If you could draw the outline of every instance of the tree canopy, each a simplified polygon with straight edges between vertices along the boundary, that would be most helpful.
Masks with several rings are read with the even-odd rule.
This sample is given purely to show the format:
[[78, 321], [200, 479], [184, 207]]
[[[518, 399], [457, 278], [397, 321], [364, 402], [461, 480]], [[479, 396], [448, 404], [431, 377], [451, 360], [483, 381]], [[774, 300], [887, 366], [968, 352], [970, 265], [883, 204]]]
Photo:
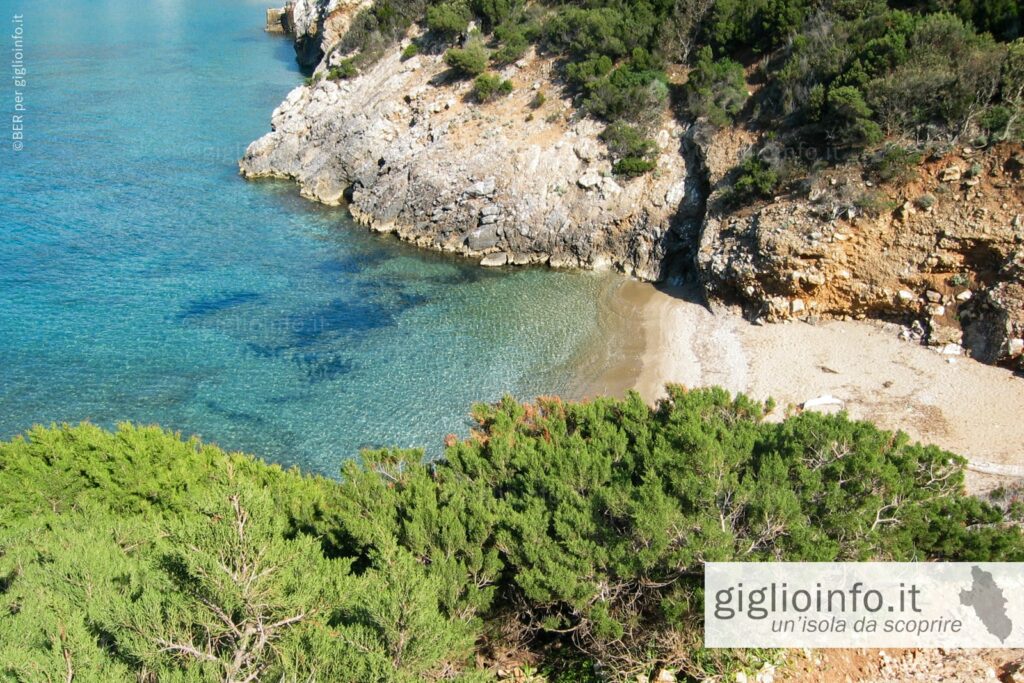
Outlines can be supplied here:
[[[555, 58], [581, 112], [611, 124], [629, 125], [649, 137], [671, 107], [683, 118], [705, 117], [714, 125], [750, 124], [779, 134], [772, 144], [829, 151], [818, 158], [847, 158], [873, 148], [886, 138], [945, 143], [964, 136], [984, 143], [1024, 137], [1019, 58], [1024, 33], [1024, 0], [844, 0], [816, 4], [805, 0], [589, 0], [585, 2], [506, 0], [387, 0], [362, 11], [337, 49], [361, 62], [372, 61], [415, 21], [430, 31], [418, 39], [425, 46], [448, 48], [448, 63], [463, 77], [476, 77], [490, 66], [500, 68], [519, 59], [530, 45]], [[642, 156], [611, 154], [616, 173], [633, 175], [655, 168], [656, 148], [652, 144]], [[688, 70], [687, 83], [671, 86], [666, 71], [673, 66]], [[809, 169], [779, 167], [774, 170], [779, 185]], [[752, 99], [747, 81], [761, 85]]]
[[36, 428], [0, 448], [0, 680], [308, 680], [357, 681], [488, 680], [488, 652], [531, 648], [554, 665], [586, 660], [609, 681], [665, 666], [696, 677], [731, 671], [752, 654], [700, 649], [703, 561], [959, 560], [1018, 561], [1024, 558], [1020, 503], [996, 505], [964, 494], [962, 457], [847, 418], [806, 412], [776, 423], [762, 420], [767, 405], [717, 389], [689, 391], [675, 385], [656, 407], [646, 406], [637, 395], [572, 404], [550, 397], [525, 405], [510, 399], [475, 407], [472, 436], [450, 440], [444, 459], [427, 463], [419, 450], [375, 450], [345, 464], [339, 480], [307, 476], [151, 427], [122, 425], [114, 433], [89, 425]]

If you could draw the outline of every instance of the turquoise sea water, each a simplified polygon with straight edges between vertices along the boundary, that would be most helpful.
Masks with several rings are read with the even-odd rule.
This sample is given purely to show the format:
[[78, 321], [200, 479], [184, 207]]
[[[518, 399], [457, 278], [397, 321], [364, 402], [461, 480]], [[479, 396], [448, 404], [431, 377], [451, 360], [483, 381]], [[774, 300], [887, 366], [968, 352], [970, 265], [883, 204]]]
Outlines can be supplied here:
[[[109, 427], [119, 420], [157, 423], [278, 462], [334, 475], [341, 461], [368, 445], [424, 446], [436, 453], [446, 432], [465, 433], [470, 404], [509, 392], [523, 398], [567, 389], [579, 353], [595, 336], [598, 300], [609, 277], [538, 270], [485, 271], [463, 261], [427, 254], [353, 226], [343, 210], [320, 207], [302, 199], [289, 183], [249, 183], [238, 176], [236, 162], [247, 144], [267, 130], [270, 112], [301, 79], [288, 40], [262, 33], [265, 0], [29, 0], [3, 1], [4, 21], [23, 13], [23, 49], [27, 75], [24, 149], [16, 153], [5, 129], [0, 171], [0, 438], [8, 438], [39, 422], [90, 420]], [[4, 112], [13, 109], [13, 88], [5, 78]]]

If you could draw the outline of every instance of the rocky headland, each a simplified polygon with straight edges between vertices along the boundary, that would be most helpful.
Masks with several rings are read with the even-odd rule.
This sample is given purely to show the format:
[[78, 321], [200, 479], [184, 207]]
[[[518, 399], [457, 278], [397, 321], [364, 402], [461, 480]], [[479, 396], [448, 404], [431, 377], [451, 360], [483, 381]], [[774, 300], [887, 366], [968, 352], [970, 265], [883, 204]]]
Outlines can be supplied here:
[[[345, 202], [356, 220], [376, 231], [392, 233], [419, 246], [478, 258], [483, 265], [532, 264], [581, 268], [614, 267], [648, 281], [666, 278], [668, 262], [694, 230], [687, 223], [700, 217], [700, 196], [689, 181], [682, 148], [684, 128], [667, 118], [657, 138], [661, 147], [658, 173], [624, 182], [611, 176], [611, 163], [596, 121], [576, 115], [570, 100], [552, 81], [553, 62], [532, 52], [501, 74], [517, 83], [516, 92], [496, 102], [480, 105], [469, 102], [471, 83], [452, 78], [440, 55], [421, 54], [403, 61], [396, 45], [364, 73], [350, 80], [323, 79], [294, 89], [272, 116], [273, 131], [251, 145], [240, 165], [246, 177], [285, 177], [297, 180], [305, 196], [330, 205]], [[545, 103], [531, 107], [541, 92]]]
[[[488, 266], [546, 264], [553, 267], [614, 268], [648, 281], [694, 279], [712, 305], [736, 307], [752, 320], [883, 318], [904, 324], [902, 335], [950, 354], [968, 353], [982, 361], [1024, 368], [1024, 151], [1019, 144], [949, 147], [917, 162], [912, 181], [898, 185], [872, 182], [859, 162], [837, 162], [781, 195], [737, 209], [727, 198], [739, 163], [763, 142], [764, 131], [678, 120], [667, 113], [656, 127], [657, 171], [633, 179], [612, 175], [613, 157], [600, 137], [601, 124], [582, 114], [558, 75], [555, 60], [532, 49], [499, 73], [516, 86], [511, 95], [484, 104], [473, 101], [471, 82], [455, 78], [438, 49], [402, 59], [408, 39], [389, 48], [370, 66], [348, 80], [324, 77], [347, 56], [334, 48], [366, 1], [300, 0], [291, 9], [299, 62], [317, 65], [313, 79], [292, 91], [272, 115], [272, 131], [252, 144], [240, 164], [244, 176], [294, 178], [304, 196], [328, 204], [346, 204], [357, 222], [426, 248], [462, 254]], [[414, 26], [408, 38], [423, 32]]]

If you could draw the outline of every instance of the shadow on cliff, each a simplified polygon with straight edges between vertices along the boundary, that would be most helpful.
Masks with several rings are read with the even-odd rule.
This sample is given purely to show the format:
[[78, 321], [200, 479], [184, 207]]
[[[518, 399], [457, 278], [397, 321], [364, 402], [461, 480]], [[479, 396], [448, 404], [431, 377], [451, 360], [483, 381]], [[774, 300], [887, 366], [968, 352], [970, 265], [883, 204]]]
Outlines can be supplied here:
[[679, 152], [685, 163], [684, 192], [671, 222], [671, 227], [666, 236], [672, 243], [667, 245], [662, 281], [655, 285], [658, 290], [673, 297], [697, 304], [711, 310], [701, 281], [697, 258], [704, 223], [708, 208], [708, 198], [711, 192], [709, 175], [700, 143], [700, 136], [706, 134], [705, 125], [699, 122], [690, 122], [680, 119], [680, 123], [686, 128], [680, 140]]
[[711, 306], [706, 296], [702, 285], [698, 282], [696, 278], [691, 278], [684, 281], [676, 282], [663, 281], [654, 285], [656, 290], [673, 298], [692, 304], [701, 306], [710, 313], [715, 314], [718, 312], [715, 308]]

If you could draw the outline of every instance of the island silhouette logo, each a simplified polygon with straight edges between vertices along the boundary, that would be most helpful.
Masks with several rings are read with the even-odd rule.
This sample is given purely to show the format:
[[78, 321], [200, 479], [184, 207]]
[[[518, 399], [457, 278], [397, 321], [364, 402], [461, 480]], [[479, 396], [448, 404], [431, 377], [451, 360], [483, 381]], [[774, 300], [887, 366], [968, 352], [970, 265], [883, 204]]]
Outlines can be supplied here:
[[972, 566], [971, 571], [972, 582], [970, 588], [962, 590], [959, 595], [960, 605], [971, 607], [989, 633], [997, 637], [1003, 644], [1012, 633], [1014, 624], [1007, 614], [1007, 607], [1008, 601], [1003, 590], [996, 582], [991, 572], [985, 570], [977, 566]]

